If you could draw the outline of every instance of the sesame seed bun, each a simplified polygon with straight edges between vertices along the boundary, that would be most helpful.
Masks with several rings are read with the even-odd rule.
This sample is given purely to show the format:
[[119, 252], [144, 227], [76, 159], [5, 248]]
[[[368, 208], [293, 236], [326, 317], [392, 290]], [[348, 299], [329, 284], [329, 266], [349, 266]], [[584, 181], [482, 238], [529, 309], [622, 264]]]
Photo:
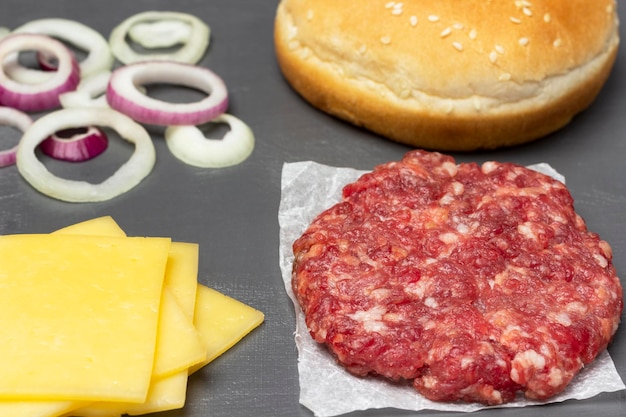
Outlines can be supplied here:
[[593, 102], [611, 72], [619, 45], [618, 20], [615, 0], [495, 0], [487, 2], [471, 2], [460, 0], [406, 0], [397, 2], [385, 0], [282, 0], [278, 7], [275, 23], [275, 45], [278, 63], [286, 79], [303, 98], [319, 109], [398, 142], [427, 149], [447, 151], [467, 151], [517, 145], [542, 137], [562, 127]]

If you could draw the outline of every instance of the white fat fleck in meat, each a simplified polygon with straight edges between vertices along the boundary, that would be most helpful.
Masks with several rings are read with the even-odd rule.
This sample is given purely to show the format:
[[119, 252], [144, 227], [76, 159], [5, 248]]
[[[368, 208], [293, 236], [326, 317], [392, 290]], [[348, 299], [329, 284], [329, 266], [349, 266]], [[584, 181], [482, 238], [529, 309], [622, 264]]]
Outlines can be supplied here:
[[439, 304], [438, 303], [433, 297], [428, 297], [424, 300], [424, 304], [428, 307], [433, 308], [437, 308]]
[[519, 370], [527, 370], [532, 369], [541, 370], [545, 367], [546, 363], [545, 357], [533, 350], [534, 349], [530, 349], [525, 351], [517, 353], [514, 358], [512, 362], [512, 367], [510, 376], [512, 380], [518, 383], [523, 383], [520, 378]]
[[461, 360], [461, 368], [464, 369], [465, 369], [473, 363], [475, 362], [473, 358], [471, 357], [463, 357]]
[[563, 372], [559, 369], [555, 367], [552, 367], [548, 375], [548, 385], [552, 386], [553, 387], [560, 387], [563, 383]]
[[427, 288], [426, 280], [421, 280], [414, 283], [407, 284], [404, 289], [404, 291], [408, 294], [416, 296], [421, 300], [424, 296], [426, 292]]
[[383, 321], [382, 322], [383, 317], [387, 311], [383, 306], [376, 306], [368, 310], [362, 310], [346, 315], [350, 318], [360, 323], [366, 331], [371, 332], [379, 332], [383, 331], [387, 329], [387, 327]]
[[528, 239], [537, 240], [537, 235], [534, 231], [532, 227], [532, 224], [528, 222], [518, 225], [517, 229], [520, 234]]
[[464, 224], [461, 223], [456, 226], [456, 230], [460, 233], [462, 234], [466, 234], [470, 231], [470, 227], [465, 224]]
[[583, 303], [579, 302], [570, 302], [572, 303], [568, 303], [565, 307], [565, 310], [569, 313], [571, 313], [586, 314], [587, 310], [587, 308]]
[[497, 162], [492, 161], [488, 161], [488, 162], [483, 163], [481, 167], [481, 171], [485, 174], [489, 174], [497, 169], [499, 165]]
[[594, 254], [593, 257], [597, 264], [602, 268], [606, 268], [608, 265], [608, 261], [605, 257], [600, 254]]
[[464, 192], [465, 188], [463, 184], [457, 181], [451, 183], [453, 193], [458, 196], [460, 195]]
[[548, 318], [552, 321], [560, 324], [567, 327], [571, 326], [572, 322], [571, 318], [570, 317], [566, 312], [562, 311], [558, 312], [550, 312], [548, 316]]
[[445, 206], [450, 204], [454, 202], [455, 201], [455, 197], [451, 194], [449, 193], [444, 194], [439, 200], [439, 204], [442, 206]]
[[449, 176], [453, 177], [457, 174], [458, 170], [458, 168], [456, 164], [452, 162], [445, 162], [441, 165], [441, 169], [446, 172]]
[[378, 301], [381, 301], [389, 297], [391, 291], [387, 289], [382, 288], [379, 288], [372, 290], [369, 294], [370, 297]]
[[441, 241], [449, 245], [455, 244], [459, 241], [459, 237], [454, 233], [452, 232], [448, 232], [440, 235], [439, 238]]

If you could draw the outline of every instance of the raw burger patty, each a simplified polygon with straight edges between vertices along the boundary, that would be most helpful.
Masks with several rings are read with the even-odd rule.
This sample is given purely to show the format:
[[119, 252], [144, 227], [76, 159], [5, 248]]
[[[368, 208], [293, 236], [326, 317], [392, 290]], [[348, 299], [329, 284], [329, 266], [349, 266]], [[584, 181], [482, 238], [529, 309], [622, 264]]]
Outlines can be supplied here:
[[523, 167], [507, 163], [459, 164], [443, 154], [412, 150], [399, 162], [384, 164], [344, 188], [342, 201], [320, 214], [294, 244], [293, 290], [302, 308], [312, 337], [318, 342], [325, 343], [343, 366], [356, 375], [378, 374], [394, 380], [411, 379], [415, 388], [427, 398], [439, 401], [463, 401], [497, 404], [513, 400], [519, 390], [532, 399], [544, 400], [562, 391], [581, 368], [606, 347], [617, 329], [623, 305], [621, 285], [613, 267], [610, 245], [588, 230], [582, 218], [574, 212], [572, 196], [561, 182]]

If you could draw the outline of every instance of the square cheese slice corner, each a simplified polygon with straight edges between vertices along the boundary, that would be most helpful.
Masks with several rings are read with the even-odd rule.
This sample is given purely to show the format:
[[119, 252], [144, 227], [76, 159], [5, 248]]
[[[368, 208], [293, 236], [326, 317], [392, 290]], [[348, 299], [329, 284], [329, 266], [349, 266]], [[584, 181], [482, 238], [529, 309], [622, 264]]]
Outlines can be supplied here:
[[0, 328], [0, 400], [56, 400], [145, 402], [150, 383], [156, 347], [157, 329], [165, 267], [171, 245], [168, 238], [133, 238], [52, 234], [48, 235], [0, 235], [0, 316], [10, 318]]

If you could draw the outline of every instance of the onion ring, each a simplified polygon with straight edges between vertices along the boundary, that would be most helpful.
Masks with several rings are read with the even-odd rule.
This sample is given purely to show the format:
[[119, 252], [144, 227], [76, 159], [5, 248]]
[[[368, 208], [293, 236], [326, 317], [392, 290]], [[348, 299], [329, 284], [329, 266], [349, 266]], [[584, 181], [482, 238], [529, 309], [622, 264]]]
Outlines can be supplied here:
[[28, 33], [45, 35], [59, 39], [87, 52], [86, 58], [79, 63], [82, 78], [99, 72], [112, 69], [114, 58], [112, 54], [107, 40], [98, 32], [82, 23], [72, 20], [57, 18], [45, 18], [31, 21], [13, 30], [13, 33]]
[[57, 71], [46, 74], [51, 74], [42, 84], [29, 84], [19, 83], [7, 76], [4, 70], [4, 66], [0, 66], [0, 104], [24, 111], [37, 111], [48, 110], [59, 106], [59, 95], [67, 91], [74, 90], [80, 81], [80, 70], [76, 59], [69, 49], [62, 43], [45, 35], [21, 33], [9, 35], [0, 40], [0, 63], [4, 63], [6, 57], [23, 50], [42, 50], [56, 56], [59, 62], [59, 67]]
[[108, 146], [108, 138], [105, 132], [100, 128], [93, 126], [88, 127], [79, 129], [79, 131], [66, 138], [61, 136], [64, 131], [54, 133], [40, 143], [39, 147], [43, 153], [55, 159], [73, 162], [82, 162], [96, 157], [106, 150]]
[[[91, 109], [63, 109], [52, 112], [36, 120], [24, 134], [18, 147], [16, 163], [20, 173], [26, 181], [43, 194], [66, 202], [96, 202], [108, 200], [127, 192], [138, 184], [151, 172], [156, 160], [156, 155], [154, 145], [148, 133], [143, 127], [126, 116], [111, 109], [101, 108]], [[122, 164], [114, 174], [99, 184], [93, 184], [88, 182], [63, 179], [52, 174], [38, 159], [35, 152], [36, 147], [52, 133], [77, 126], [84, 125], [108, 126], [115, 130], [124, 139], [135, 144], [135, 149], [129, 160]]]
[[106, 70], [83, 79], [81, 81], [75, 90], [61, 94], [59, 98], [61, 106], [65, 108], [80, 107], [109, 107], [105, 95], [108, 83], [111, 76], [111, 71]]
[[230, 125], [230, 131], [221, 139], [207, 139], [197, 126], [170, 126], [166, 128], [165, 133], [166, 144], [173, 155], [180, 160], [192, 166], [207, 168], [217, 168], [235, 165], [244, 161], [253, 151], [255, 139], [252, 130], [243, 121], [229, 114], [222, 114], [209, 123], [220, 122]]
[[131, 40], [142, 47], [151, 49], [158, 48], [164, 48], [173, 47], [178, 44], [184, 44], [188, 42], [191, 37], [192, 30], [190, 24], [182, 20], [176, 19], [165, 19], [152, 22], [138, 22], [129, 28], [128, 35]]
[[[205, 123], [225, 112], [228, 106], [228, 92], [222, 79], [207, 68], [174, 62], [153, 61], [132, 64], [121, 67], [115, 70], [112, 75], [107, 90], [107, 101], [111, 107], [142, 123], [158, 125], [196, 125]], [[196, 88], [208, 94], [207, 98], [191, 103], [171, 103], [152, 98], [139, 91], [137, 87], [155, 83], [171, 83]]]
[[[194, 64], [200, 61], [204, 55], [208, 46], [210, 37], [210, 28], [200, 19], [190, 14], [168, 11], [147, 11], [129, 17], [114, 28], [109, 37], [109, 42], [112, 53], [122, 63], [127, 64], [149, 60], [165, 60], [185, 63]], [[148, 21], [159, 21], [162, 20], [179, 20], [189, 24], [191, 32], [187, 41], [182, 47], [175, 51], [164, 53], [139, 53], [133, 50], [130, 45], [126, 42], [126, 37], [133, 26], [141, 22]]]
[[[31, 126], [33, 122], [30, 116], [18, 110], [8, 107], [0, 107], [0, 124], [14, 127], [23, 132], [24, 132]], [[19, 144], [17, 144], [9, 149], [0, 151], [0, 167], [3, 167], [15, 164], [16, 158], [16, 154]]]

